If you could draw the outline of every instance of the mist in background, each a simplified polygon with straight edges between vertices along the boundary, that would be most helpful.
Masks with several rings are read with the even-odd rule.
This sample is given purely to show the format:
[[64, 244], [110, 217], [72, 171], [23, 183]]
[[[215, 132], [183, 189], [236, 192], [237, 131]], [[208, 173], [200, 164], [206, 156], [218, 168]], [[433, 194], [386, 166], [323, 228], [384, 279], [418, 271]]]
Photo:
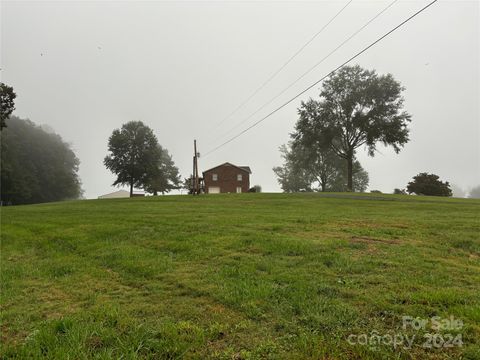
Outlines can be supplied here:
[[[131, 120], [141, 120], [153, 129], [161, 145], [170, 151], [184, 178], [192, 172], [193, 139], [197, 139], [200, 153], [206, 153], [259, 119], [326, 74], [425, 5], [428, 1], [399, 1], [351, 41], [267, 107], [237, 128], [231, 129], [276, 95], [353, 33], [389, 3], [385, 1], [353, 1], [337, 19], [267, 86], [230, 118], [224, 120], [340, 9], [347, 1], [195, 2], [56, 2], [2, 1], [1, 6], [1, 80], [14, 88], [17, 94], [15, 115], [49, 126], [71, 144], [80, 161], [80, 175], [87, 199], [113, 191], [114, 176], [103, 165], [108, 139], [114, 129]], [[418, 172], [432, 172], [464, 191], [480, 183], [480, 55], [479, 3], [475, 1], [440, 1], [357, 59], [354, 64], [383, 73], [390, 73], [405, 86], [405, 110], [412, 114], [410, 141], [398, 155], [390, 148], [381, 148], [374, 158], [368, 157], [366, 151], [360, 150], [356, 155], [370, 176], [370, 189], [392, 192], [394, 188], [403, 188]], [[251, 184], [260, 184], [264, 192], [281, 191], [271, 168], [283, 164], [278, 147], [287, 142], [295, 124], [300, 101], [318, 97], [320, 84], [241, 137], [207, 156], [199, 158], [202, 171], [226, 161], [252, 168]]]

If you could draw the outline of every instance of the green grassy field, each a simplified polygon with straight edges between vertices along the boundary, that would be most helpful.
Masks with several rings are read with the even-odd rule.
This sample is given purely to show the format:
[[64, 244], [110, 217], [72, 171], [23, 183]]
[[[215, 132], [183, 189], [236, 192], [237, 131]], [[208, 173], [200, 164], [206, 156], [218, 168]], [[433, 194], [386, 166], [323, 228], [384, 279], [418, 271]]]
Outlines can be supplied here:
[[[173, 196], [110, 200], [92, 200], [1, 208], [1, 358], [116, 359], [149, 358], [153, 359], [198, 358], [243, 359], [283, 358], [340, 359], [458, 359], [480, 359], [480, 201], [410, 196], [327, 194], [234, 194], [201, 197]], [[462, 328], [440, 330], [403, 328], [403, 315], [429, 320], [434, 316], [463, 320]], [[411, 347], [398, 343], [405, 335], [414, 340]], [[432, 349], [423, 347], [432, 333], [436, 335]]]

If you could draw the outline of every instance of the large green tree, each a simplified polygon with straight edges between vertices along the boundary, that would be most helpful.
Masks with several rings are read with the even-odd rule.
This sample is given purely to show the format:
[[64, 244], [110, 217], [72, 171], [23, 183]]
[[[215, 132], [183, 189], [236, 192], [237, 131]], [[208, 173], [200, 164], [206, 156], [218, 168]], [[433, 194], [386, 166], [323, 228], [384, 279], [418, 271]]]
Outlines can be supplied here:
[[[353, 189], [357, 192], [365, 192], [369, 184], [369, 175], [367, 171], [363, 168], [361, 164], [358, 160], [354, 159], [353, 164]], [[345, 167], [343, 163], [339, 163], [339, 168], [341, 171], [339, 176], [333, 179], [333, 180], [327, 189], [328, 191], [341, 192], [351, 191], [348, 187], [348, 183], [347, 172]]]
[[15, 105], [14, 101], [16, 97], [16, 95], [12, 87], [0, 82], [0, 130], [6, 127], [6, 121], [10, 116], [15, 109]]
[[[289, 146], [283, 145], [280, 149], [284, 162], [283, 166], [274, 168], [279, 183], [285, 192], [310, 191], [335, 191], [340, 192], [347, 191], [347, 173], [344, 161], [328, 148], [318, 149], [305, 148], [300, 144], [290, 143]], [[366, 190], [369, 180], [368, 174], [362, 167], [358, 160], [354, 160], [353, 167], [353, 183], [356, 190], [361, 192]]]
[[374, 156], [377, 144], [382, 143], [386, 146], [392, 146], [397, 153], [409, 140], [407, 126], [412, 117], [406, 112], [402, 111], [404, 100], [401, 94], [404, 89], [399, 82], [395, 80], [391, 74], [379, 75], [373, 70], [366, 70], [357, 65], [355, 66], [346, 66], [330, 76], [324, 83], [319, 100], [310, 100], [302, 103], [299, 112], [299, 118], [293, 135], [294, 141], [309, 149], [330, 149], [346, 161], [347, 175], [347, 187], [350, 191], [354, 191], [353, 174], [354, 159], [357, 149], [362, 146], [367, 146], [369, 156]]
[[181, 188], [180, 184], [181, 180], [178, 168], [175, 165], [171, 155], [167, 152], [169, 151], [158, 145], [160, 156], [157, 165], [153, 169], [152, 173], [146, 183], [144, 187], [146, 191], [155, 195], [168, 193], [172, 190]]
[[1, 132], [1, 199], [3, 204], [23, 204], [38, 203], [79, 198], [82, 194], [80, 181], [78, 175], [79, 161], [69, 144], [65, 143], [60, 136], [50, 131], [46, 131], [29, 120], [23, 120], [12, 115], [6, 122], [7, 127]]
[[157, 171], [162, 156], [157, 139], [152, 130], [141, 121], [131, 121], [123, 125], [121, 129], [115, 129], [109, 139], [108, 144], [108, 149], [109, 153], [104, 160], [104, 165], [118, 177], [112, 185], [128, 185], [130, 188], [130, 196], [132, 196], [134, 187], [145, 187]]

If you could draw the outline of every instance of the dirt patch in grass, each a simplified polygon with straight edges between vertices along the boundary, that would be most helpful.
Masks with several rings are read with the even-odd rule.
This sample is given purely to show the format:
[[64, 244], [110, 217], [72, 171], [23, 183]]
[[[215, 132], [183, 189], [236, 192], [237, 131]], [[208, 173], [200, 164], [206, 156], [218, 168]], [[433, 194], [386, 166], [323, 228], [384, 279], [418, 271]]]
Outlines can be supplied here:
[[0, 326], [0, 345], [1, 343], [3, 347], [7, 344], [15, 345], [19, 344], [28, 336], [28, 332], [25, 330], [16, 330], [12, 329], [7, 325], [9, 324], [2, 323]]
[[[480, 328], [477, 324], [479, 262], [478, 235], [479, 201], [448, 199], [441, 202], [406, 196], [391, 197], [392, 201], [357, 201], [358, 194], [336, 199], [321, 198], [315, 194], [221, 194], [214, 197], [171, 196], [140, 199], [80, 201], [5, 208], [2, 213], [2, 252], [2, 285], [0, 337], [0, 358], [25, 358], [25, 354], [63, 358], [116, 358], [127, 353], [138, 358], [185, 358], [264, 359], [268, 358], [353, 359], [403, 358], [440, 359], [474, 358], [478, 349]], [[370, 334], [374, 328], [381, 334], [397, 333], [403, 314], [425, 318], [436, 315], [446, 319], [452, 314], [464, 322], [464, 347], [457, 349], [436, 351], [417, 348], [397, 352], [393, 348], [352, 346], [346, 341], [348, 334]]]
[[352, 236], [351, 239], [352, 242], [363, 243], [370, 243], [370, 244], [374, 243], [393, 244], [400, 244], [400, 241], [397, 239], [389, 239], [391, 240], [385, 239], [379, 239], [363, 236]]
[[369, 220], [351, 220], [344, 222], [340, 222], [339, 225], [344, 225], [353, 226], [361, 228], [384, 229], [392, 229], [390, 228], [399, 229], [409, 229], [411, 226], [407, 224], [403, 223], [396, 222], [394, 223], [383, 222], [379, 222], [375, 220], [367, 221]]

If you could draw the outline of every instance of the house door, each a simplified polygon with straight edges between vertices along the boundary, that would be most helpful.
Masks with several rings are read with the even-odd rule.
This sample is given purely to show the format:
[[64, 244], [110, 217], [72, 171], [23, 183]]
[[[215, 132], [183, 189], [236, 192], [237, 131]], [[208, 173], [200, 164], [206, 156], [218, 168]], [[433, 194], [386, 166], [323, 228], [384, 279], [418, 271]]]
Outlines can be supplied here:
[[242, 188], [241, 187], [237, 187], [236, 190], [237, 193], [241, 193], [242, 192]]

